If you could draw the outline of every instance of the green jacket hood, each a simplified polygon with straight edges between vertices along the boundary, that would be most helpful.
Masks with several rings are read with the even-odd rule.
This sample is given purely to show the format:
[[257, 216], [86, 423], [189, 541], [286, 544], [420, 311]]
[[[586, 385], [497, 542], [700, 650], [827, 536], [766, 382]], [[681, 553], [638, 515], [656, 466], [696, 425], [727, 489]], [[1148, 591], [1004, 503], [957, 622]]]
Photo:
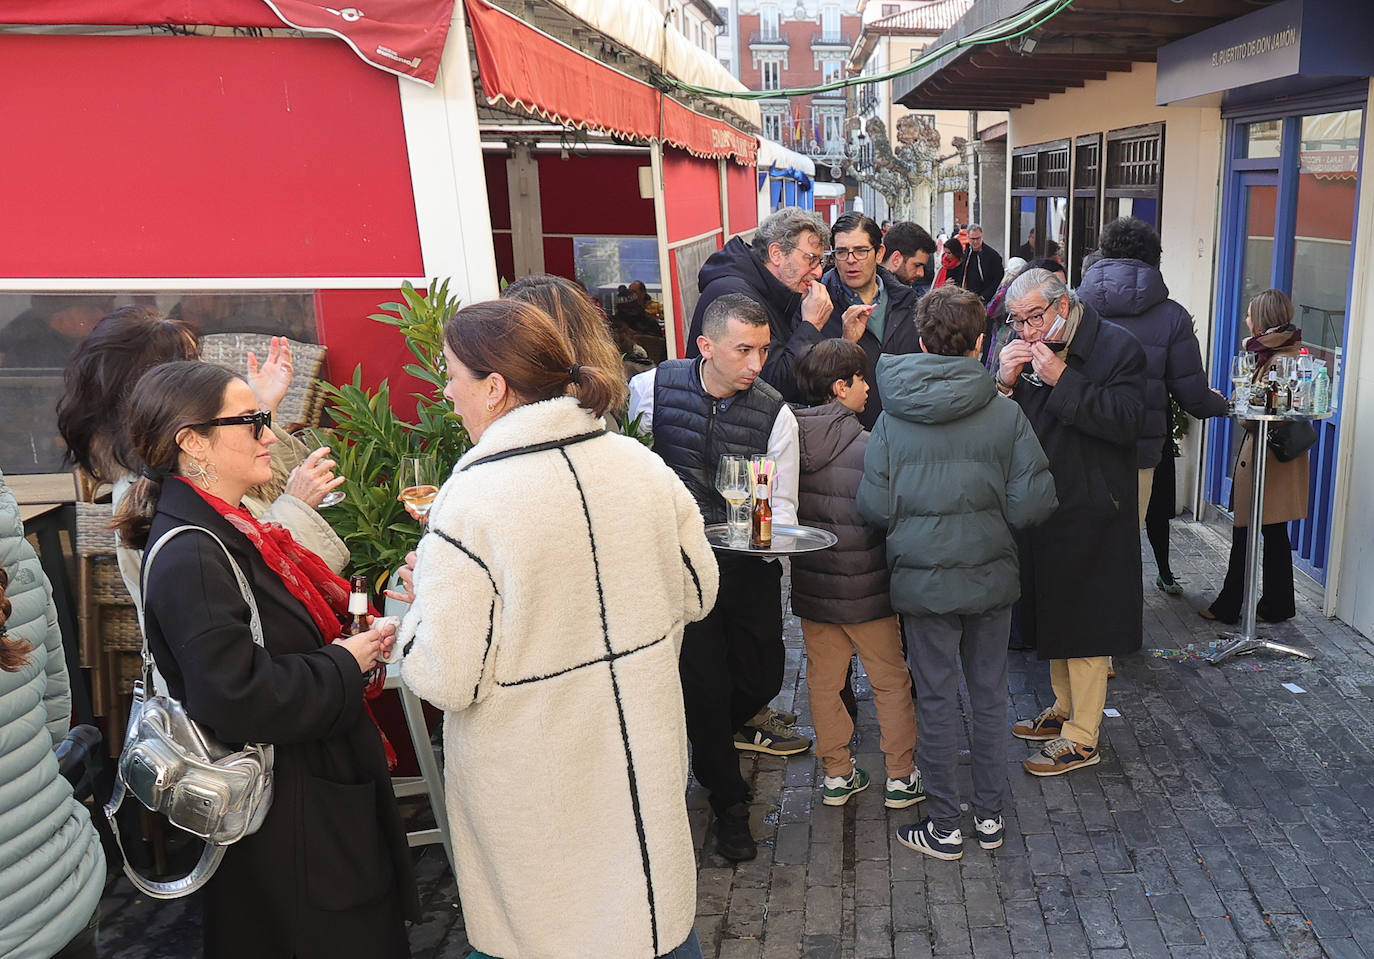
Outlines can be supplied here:
[[911, 422], [937, 424], [962, 419], [990, 403], [998, 395], [993, 379], [976, 357], [944, 356], [926, 353], [883, 355], [877, 365], [877, 384], [883, 398], [885, 413]]

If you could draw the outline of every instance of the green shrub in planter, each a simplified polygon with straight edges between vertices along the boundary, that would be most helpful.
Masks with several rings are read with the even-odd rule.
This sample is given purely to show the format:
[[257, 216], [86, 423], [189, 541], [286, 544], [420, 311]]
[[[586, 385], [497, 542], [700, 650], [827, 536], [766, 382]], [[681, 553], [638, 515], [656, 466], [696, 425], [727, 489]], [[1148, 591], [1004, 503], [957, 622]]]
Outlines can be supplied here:
[[331, 401], [327, 411], [335, 424], [328, 432], [337, 441], [330, 447], [345, 480], [345, 500], [323, 512], [352, 553], [351, 571], [368, 576], [377, 593], [420, 539], [421, 527], [396, 499], [399, 490], [396, 477], [403, 456], [426, 456], [435, 462], [443, 479], [471, 443], [460, 419], [441, 394], [446, 382], [442, 354], [444, 324], [458, 310], [458, 300], [448, 295], [448, 280], [432, 282], [427, 296], [419, 293], [407, 281], [401, 289], [402, 302], [383, 303], [370, 319], [399, 329], [416, 362], [404, 365], [405, 372], [431, 386], [430, 392], [410, 394], [416, 399], [416, 420], [412, 424], [392, 412], [389, 380], [383, 380], [373, 391], [361, 387], [361, 366], [355, 369], [352, 383], [341, 386], [326, 385]]

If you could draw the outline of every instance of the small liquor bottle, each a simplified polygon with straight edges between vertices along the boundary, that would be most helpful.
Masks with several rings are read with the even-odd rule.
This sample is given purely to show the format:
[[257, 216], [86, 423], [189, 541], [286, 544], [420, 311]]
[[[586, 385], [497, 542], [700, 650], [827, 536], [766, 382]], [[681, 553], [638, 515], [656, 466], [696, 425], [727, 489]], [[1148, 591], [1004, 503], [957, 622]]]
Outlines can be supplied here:
[[760, 481], [755, 488], [755, 503], [751, 517], [751, 548], [758, 549], [770, 549], [772, 537], [772, 512], [769, 500], [769, 488], [767, 483]]

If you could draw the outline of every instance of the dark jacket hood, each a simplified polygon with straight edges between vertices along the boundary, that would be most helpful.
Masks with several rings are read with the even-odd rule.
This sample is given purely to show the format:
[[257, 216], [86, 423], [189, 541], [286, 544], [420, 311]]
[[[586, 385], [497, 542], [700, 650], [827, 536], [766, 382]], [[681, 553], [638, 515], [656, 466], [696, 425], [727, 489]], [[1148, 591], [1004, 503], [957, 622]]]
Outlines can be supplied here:
[[806, 473], [815, 472], [829, 465], [863, 434], [864, 430], [855, 413], [836, 401], [814, 407], [794, 409], [799, 429], [800, 468]]
[[766, 298], [768, 302], [781, 316], [790, 317], [796, 310], [800, 302], [801, 295], [782, 284], [765, 266], [749, 245], [738, 237], [734, 237], [723, 247], [711, 255], [699, 271], [698, 290], [704, 292], [709, 284], [718, 279], [736, 277], [742, 279]]
[[1086, 271], [1077, 292], [1080, 298], [1104, 317], [1129, 317], [1141, 315], [1169, 298], [1169, 291], [1159, 270], [1135, 259], [1104, 259], [1096, 262]]
[[924, 353], [903, 355], [884, 354], [877, 364], [877, 382], [884, 399], [884, 412], [902, 419], [918, 423], [937, 424], [962, 419], [993, 401], [998, 394], [992, 378], [976, 357], [946, 356]]

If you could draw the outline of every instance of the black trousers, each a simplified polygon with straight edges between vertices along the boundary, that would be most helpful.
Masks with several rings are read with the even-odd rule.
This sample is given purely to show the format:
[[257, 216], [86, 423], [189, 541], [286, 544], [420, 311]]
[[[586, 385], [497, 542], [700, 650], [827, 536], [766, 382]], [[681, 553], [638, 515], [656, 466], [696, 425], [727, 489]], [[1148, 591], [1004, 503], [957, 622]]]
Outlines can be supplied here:
[[717, 813], [748, 799], [748, 788], [741, 774], [733, 735], [743, 724], [780, 692], [784, 669], [781, 597], [781, 563], [718, 553], [720, 584], [716, 605], [703, 620], [686, 626], [680, 658], [680, 671], [685, 707], [687, 732], [692, 749], [692, 769], [699, 782], [709, 791], [711, 805]]
[[[1295, 615], [1294, 583], [1290, 542], [1286, 523], [1262, 525], [1261, 595], [1255, 608], [1259, 616], [1272, 621], [1288, 619]], [[1220, 621], [1235, 622], [1240, 618], [1244, 589], [1245, 558], [1248, 539], [1248, 527], [1233, 527], [1233, 539], [1223, 588], [1209, 609]]]
[[1155, 470], [1152, 489], [1145, 516], [1145, 530], [1155, 558], [1157, 568], [1166, 581], [1173, 579], [1169, 558], [1169, 523], [1175, 512], [1176, 500], [1175, 458], [1166, 437], [1162, 458]]

